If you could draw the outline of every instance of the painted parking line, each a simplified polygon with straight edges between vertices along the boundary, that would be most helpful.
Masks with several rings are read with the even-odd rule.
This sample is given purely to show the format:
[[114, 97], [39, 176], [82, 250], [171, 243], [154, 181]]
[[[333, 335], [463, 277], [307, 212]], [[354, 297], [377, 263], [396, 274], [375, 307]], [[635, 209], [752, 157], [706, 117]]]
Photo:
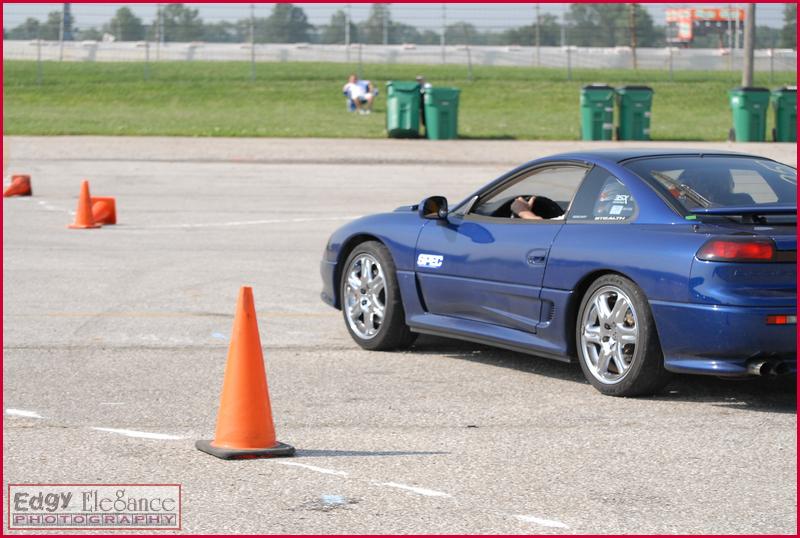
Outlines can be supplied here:
[[294, 462], [284, 461], [277, 461], [274, 463], [282, 465], [293, 466], [304, 468], [316, 472], [324, 474], [334, 475], [341, 476], [347, 476], [346, 472], [337, 470], [329, 469], [316, 466]]
[[450, 494], [434, 490], [393, 482], [386, 482], [384, 483], [377, 483], [377, 485], [400, 489], [412, 492], [420, 495], [432, 497], [450, 497]]
[[546, 519], [530, 515], [514, 515], [513, 517], [520, 521], [528, 523], [533, 523], [542, 526], [552, 528], [569, 528], [567, 525], [559, 521]]
[[91, 427], [92, 430], [118, 434], [129, 437], [138, 438], [158, 440], [179, 440], [186, 439], [186, 437], [168, 434], [151, 432], [145, 432], [132, 430], [100, 427]]
[[8, 408], [5, 411], [7, 415], [14, 416], [29, 418], [35, 418], [40, 419], [44, 418], [38, 413], [34, 411], [24, 410], [20, 409]]

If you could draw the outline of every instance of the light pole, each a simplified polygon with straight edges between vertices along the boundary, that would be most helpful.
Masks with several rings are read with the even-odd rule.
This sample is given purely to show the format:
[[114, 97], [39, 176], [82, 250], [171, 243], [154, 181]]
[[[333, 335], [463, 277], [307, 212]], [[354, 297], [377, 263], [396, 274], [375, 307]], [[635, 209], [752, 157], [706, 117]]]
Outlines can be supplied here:
[[747, 4], [747, 9], [744, 32], [744, 51], [742, 79], [742, 87], [751, 87], [753, 83], [754, 43], [755, 45], [755, 3]]

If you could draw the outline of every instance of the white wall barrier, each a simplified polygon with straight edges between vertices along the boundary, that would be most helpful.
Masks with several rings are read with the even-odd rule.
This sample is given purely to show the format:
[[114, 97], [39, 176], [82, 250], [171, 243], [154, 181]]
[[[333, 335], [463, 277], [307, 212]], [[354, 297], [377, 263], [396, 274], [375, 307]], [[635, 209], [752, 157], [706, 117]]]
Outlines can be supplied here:
[[[453, 45], [445, 47], [444, 56], [440, 46], [400, 45], [364, 45], [256, 44], [255, 49], [255, 60], [259, 62], [320, 62], [437, 65], [441, 64], [466, 65], [471, 59], [472, 65], [567, 68], [628, 69], [633, 65], [631, 48], [541, 47], [537, 55], [536, 47], [502, 47]], [[5, 40], [3, 44], [3, 60], [46, 60], [114, 62], [127, 61], [251, 61], [250, 44], [210, 43], [98, 42], [90, 41], [61, 43], [53, 41], [27, 41]], [[637, 67], [641, 69], [669, 70], [671, 65], [674, 70], [719, 71], [741, 70], [743, 52], [723, 49], [640, 48], [636, 52]], [[796, 71], [797, 53], [791, 49], [763, 49], [755, 51], [755, 69], [759, 71]]]

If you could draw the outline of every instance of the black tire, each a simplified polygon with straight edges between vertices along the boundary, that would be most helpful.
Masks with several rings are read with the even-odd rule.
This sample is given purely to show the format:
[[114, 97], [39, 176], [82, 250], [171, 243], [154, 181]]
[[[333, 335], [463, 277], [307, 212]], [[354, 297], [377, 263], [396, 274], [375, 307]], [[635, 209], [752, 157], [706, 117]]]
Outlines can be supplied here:
[[[578, 359], [585, 377], [597, 390], [606, 395], [627, 397], [655, 394], [671, 380], [671, 374], [663, 367], [663, 357], [653, 317], [644, 292], [630, 280], [619, 275], [604, 275], [591, 284], [583, 296], [578, 314], [575, 333]], [[585, 330], [590, 330], [608, 346], [620, 346], [622, 362], [626, 362], [625, 357], [630, 357], [623, 372], [617, 365], [615, 358], [608, 359], [603, 369], [601, 357], [596, 359], [596, 366], [587, 347], [591, 347], [600, 356], [604, 343], [596, 344], [582, 338]], [[598, 309], [594, 301], [606, 301], [615, 301], [621, 298], [628, 307], [619, 311], [623, 318], [618, 326], [614, 322], [604, 323], [596, 313]], [[620, 344], [623, 331], [636, 331], [635, 344]], [[608, 336], [602, 336], [602, 331], [607, 331]], [[615, 311], [611, 306], [609, 311], [612, 315]], [[596, 332], [594, 326], [595, 315], [597, 326]]]
[[[367, 241], [356, 246], [343, 264], [339, 287], [343, 317], [347, 329], [354, 341], [364, 349], [373, 350], [390, 350], [407, 348], [415, 341], [417, 334], [410, 331], [405, 321], [405, 315], [396, 276], [396, 269], [390, 252], [382, 243], [375, 241]], [[347, 286], [347, 279], [354, 262], [365, 255], [370, 256], [378, 263], [383, 274], [384, 282], [382, 294], [384, 309], [384, 315], [374, 335], [367, 337], [353, 329], [349, 316]]]

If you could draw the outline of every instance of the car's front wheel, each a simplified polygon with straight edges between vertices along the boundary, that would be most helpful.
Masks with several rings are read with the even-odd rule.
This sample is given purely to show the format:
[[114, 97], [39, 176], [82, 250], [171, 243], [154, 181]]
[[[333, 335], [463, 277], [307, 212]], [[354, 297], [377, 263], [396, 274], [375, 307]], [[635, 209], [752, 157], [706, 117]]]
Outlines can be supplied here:
[[415, 341], [417, 335], [411, 332], [405, 322], [405, 316], [396, 277], [396, 270], [390, 252], [382, 243], [375, 241], [368, 241], [358, 245], [350, 254], [344, 263], [340, 285], [340, 296], [345, 324], [352, 338], [363, 348], [371, 350], [387, 350], [408, 347]]
[[643, 291], [628, 279], [618, 275], [606, 275], [596, 280], [585, 293], [579, 311], [576, 326], [576, 342], [580, 365], [587, 380], [603, 394], [617, 396], [637, 396], [655, 393], [668, 383], [671, 375], [664, 368], [662, 354], [650, 308]]

